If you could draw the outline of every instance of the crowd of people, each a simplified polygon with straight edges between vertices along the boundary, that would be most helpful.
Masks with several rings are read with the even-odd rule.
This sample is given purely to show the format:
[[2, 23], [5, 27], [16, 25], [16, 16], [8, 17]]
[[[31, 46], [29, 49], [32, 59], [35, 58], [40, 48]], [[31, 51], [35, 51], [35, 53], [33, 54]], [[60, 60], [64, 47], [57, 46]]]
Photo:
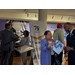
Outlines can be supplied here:
[[[15, 43], [15, 42], [19, 40], [19, 37], [16, 33], [16, 31], [13, 27], [12, 22], [7, 23], [5, 25], [5, 29], [1, 31], [0, 32], [0, 37], [1, 43], [0, 41], [1, 45], [0, 44], [1, 48], [1, 65], [13, 65], [13, 57], [15, 52], [17, 54], [15, 50], [14, 51]], [[29, 33], [26, 29], [23, 33], [24, 37], [23, 36], [19, 44], [19, 47], [26, 45], [29, 45], [29, 39], [28, 35], [29, 37]], [[23, 64], [26, 65], [26, 64], [27, 60], [26, 62], [27, 52], [25, 52], [21, 54]]]
[[[54, 31], [53, 38], [52, 40], [52, 35], [51, 31], [45, 31], [44, 36], [45, 34], [45, 38], [41, 40], [41, 65], [55, 65], [53, 64], [57, 65], [61, 65], [62, 64], [62, 60], [63, 50], [66, 52], [68, 52], [68, 65], [75, 65], [75, 58], [74, 60], [75, 54], [75, 28], [74, 30], [71, 24], [71, 23], [68, 22], [64, 24], [64, 30], [66, 31], [67, 35], [66, 39], [67, 41], [66, 40], [67, 44], [68, 45], [64, 46], [64, 47], [62, 51], [59, 55], [55, 52], [53, 50], [53, 45], [56, 45], [55, 41], [58, 40], [65, 45], [64, 41], [64, 33], [62, 29], [62, 24], [60, 23], [57, 24], [57, 29]], [[57, 61], [59, 62], [56, 62]]]
[[[55, 52], [53, 50], [53, 45], [56, 45], [56, 40], [58, 40], [65, 45], [64, 41], [64, 31], [62, 29], [62, 24], [60, 23], [57, 24], [57, 29], [54, 31], [53, 36], [50, 30], [45, 31], [44, 35], [45, 37], [45, 38], [41, 40], [41, 53], [40, 57], [41, 55], [41, 59], [40, 61], [41, 65], [55, 65], [53, 64], [57, 65], [61, 65], [62, 63], [63, 50], [66, 52], [68, 52], [68, 64], [71, 65], [75, 65], [75, 59], [74, 61], [75, 51], [75, 29], [73, 29], [71, 23], [68, 22], [64, 24], [64, 29], [68, 35], [67, 35], [66, 39], [67, 39], [66, 43], [67, 41], [67, 45], [65, 46], [64, 47], [62, 51], [59, 55]], [[14, 50], [15, 42], [19, 40], [19, 37], [16, 33], [16, 31], [13, 27], [11, 22], [5, 24], [5, 29], [1, 31], [0, 32], [0, 38], [1, 42], [0, 40], [1, 48], [1, 65], [11, 65], [13, 64], [13, 60]], [[23, 33], [24, 36], [21, 40], [19, 44], [20, 44], [19, 47], [21, 47], [25, 45], [28, 45], [29, 47], [29, 43], [30, 41], [28, 35], [29, 37], [29, 33], [26, 29]], [[21, 54], [23, 65], [26, 65], [27, 63], [26, 59], [27, 57], [27, 52], [25, 52]], [[32, 56], [30, 59], [30, 63], [31, 65], [33, 64], [31, 58], [32, 60]], [[58, 64], [56, 61], [56, 60], [59, 62]]]

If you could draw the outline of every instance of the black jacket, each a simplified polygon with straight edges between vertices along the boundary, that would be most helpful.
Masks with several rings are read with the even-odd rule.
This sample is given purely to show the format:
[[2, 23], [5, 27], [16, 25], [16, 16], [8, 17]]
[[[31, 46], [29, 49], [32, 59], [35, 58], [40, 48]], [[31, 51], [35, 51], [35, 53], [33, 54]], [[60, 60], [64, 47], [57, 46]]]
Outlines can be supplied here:
[[67, 46], [72, 47], [74, 50], [73, 52], [73, 50], [69, 51], [68, 56], [68, 64], [71, 65], [75, 65], [75, 29], [72, 31], [72, 35], [70, 37], [70, 33], [67, 37]]
[[[0, 32], [0, 39], [1, 39], [1, 51], [9, 51], [9, 48], [11, 51], [13, 51], [13, 41], [12, 40], [16, 40], [16, 41], [18, 40], [18, 36], [16, 36], [13, 32], [6, 29]], [[8, 43], [9, 41], [10, 43]], [[10, 42], [11, 41], [11, 42]], [[7, 43], [8, 43], [8, 44]], [[7, 44], [7, 45], [6, 44]]]

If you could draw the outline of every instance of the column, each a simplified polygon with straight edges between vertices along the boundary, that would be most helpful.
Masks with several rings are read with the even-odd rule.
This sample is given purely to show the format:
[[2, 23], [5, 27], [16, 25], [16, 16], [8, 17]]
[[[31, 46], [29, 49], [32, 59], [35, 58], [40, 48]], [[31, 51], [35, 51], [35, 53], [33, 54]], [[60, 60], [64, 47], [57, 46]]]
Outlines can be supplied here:
[[43, 28], [44, 28], [43, 32], [45, 32], [47, 28], [47, 9], [39, 9], [38, 12], [38, 21], [42, 21], [43, 23]]

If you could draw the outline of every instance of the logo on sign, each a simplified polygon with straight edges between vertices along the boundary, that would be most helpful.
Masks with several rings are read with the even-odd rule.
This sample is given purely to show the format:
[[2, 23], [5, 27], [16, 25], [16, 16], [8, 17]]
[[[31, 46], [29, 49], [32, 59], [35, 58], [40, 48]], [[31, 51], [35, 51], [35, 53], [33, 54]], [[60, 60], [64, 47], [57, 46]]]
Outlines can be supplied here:
[[34, 30], [37, 31], [39, 31], [39, 26], [34, 26]]

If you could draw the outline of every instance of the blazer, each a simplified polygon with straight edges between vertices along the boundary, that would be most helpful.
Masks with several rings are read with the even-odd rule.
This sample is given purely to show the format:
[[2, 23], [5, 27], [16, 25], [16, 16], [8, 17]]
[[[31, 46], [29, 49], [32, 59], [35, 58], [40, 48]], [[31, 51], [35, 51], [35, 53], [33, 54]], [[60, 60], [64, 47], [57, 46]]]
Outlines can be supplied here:
[[[18, 41], [18, 39], [20, 37], [16, 36], [12, 31], [5, 29], [3, 31], [0, 32], [0, 39], [1, 39], [1, 51], [9, 51], [10, 50], [10, 51], [13, 51], [15, 49], [13, 48], [14, 46], [13, 46], [13, 41], [12, 40], [15, 40]], [[8, 43], [9, 41], [10, 43]], [[11, 41], [11, 42], [10, 41]], [[8, 43], [8, 44], [7, 43]]]
[[[45, 38], [46, 39], [42, 39], [41, 42], [41, 60], [40, 58], [41, 62], [41, 65], [51, 65], [51, 48], [48, 48], [49, 43], [47, 39]], [[51, 41], [54, 42], [53, 38]]]
[[74, 50], [69, 51], [68, 56], [68, 64], [71, 65], [75, 65], [75, 30], [74, 29], [72, 33], [70, 37], [70, 33], [67, 37], [67, 46], [72, 47]]

